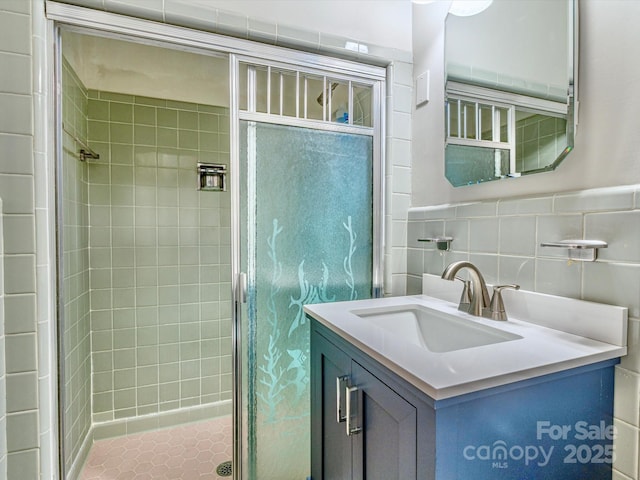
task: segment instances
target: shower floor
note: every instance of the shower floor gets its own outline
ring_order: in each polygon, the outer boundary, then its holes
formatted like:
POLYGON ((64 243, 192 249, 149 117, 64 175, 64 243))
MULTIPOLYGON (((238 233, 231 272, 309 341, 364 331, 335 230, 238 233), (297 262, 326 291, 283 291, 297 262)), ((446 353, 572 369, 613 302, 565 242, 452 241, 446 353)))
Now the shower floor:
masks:
POLYGON ((232 459, 232 432, 231 415, 208 421, 110 439, 96 441, 92 447, 79 480, 151 480, 178 479, 182 480, 205 479, 228 479, 232 477, 221 477, 216 474, 216 469, 219 464, 232 459))

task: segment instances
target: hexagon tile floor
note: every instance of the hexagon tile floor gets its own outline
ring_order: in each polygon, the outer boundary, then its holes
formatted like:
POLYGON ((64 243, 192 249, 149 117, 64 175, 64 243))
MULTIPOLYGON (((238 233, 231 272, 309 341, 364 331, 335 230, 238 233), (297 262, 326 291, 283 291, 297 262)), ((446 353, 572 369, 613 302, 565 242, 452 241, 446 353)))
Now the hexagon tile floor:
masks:
POLYGON ((96 441, 92 447, 79 480, 223 480, 231 477, 221 477, 215 472, 218 465, 232 459, 232 432, 231 417, 227 416, 208 421, 110 439, 96 441))

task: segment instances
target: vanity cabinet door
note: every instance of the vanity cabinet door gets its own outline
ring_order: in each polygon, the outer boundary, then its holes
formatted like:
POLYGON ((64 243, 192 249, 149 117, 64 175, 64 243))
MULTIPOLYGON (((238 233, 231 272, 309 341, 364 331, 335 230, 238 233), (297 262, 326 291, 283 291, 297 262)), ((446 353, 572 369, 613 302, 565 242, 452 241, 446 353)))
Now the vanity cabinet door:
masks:
POLYGON ((352 469, 352 449, 351 438, 346 433, 346 423, 344 417, 346 402, 344 395, 345 377, 349 376, 351 369, 351 359, 346 354, 324 338, 314 332, 311 339, 311 441, 312 445, 311 456, 311 471, 313 480, 347 480, 353 478, 352 469), (337 421, 339 413, 342 421, 337 421))
POLYGON ((349 479, 394 480, 409 480, 417 478, 416 469, 419 462, 416 457, 418 439, 417 432, 417 409, 410 403, 357 362, 349 355, 322 336, 312 330, 311 343, 311 472, 313 480, 345 480, 349 479), (352 429, 352 435, 347 434, 347 428, 352 429), (349 414, 349 426, 345 419, 349 414))
POLYGON ((372 480, 409 480, 417 478, 417 410, 414 406, 356 362, 352 362, 351 380, 358 389, 357 421, 362 423, 357 425, 362 431, 351 436, 353 443, 353 478, 372 480))

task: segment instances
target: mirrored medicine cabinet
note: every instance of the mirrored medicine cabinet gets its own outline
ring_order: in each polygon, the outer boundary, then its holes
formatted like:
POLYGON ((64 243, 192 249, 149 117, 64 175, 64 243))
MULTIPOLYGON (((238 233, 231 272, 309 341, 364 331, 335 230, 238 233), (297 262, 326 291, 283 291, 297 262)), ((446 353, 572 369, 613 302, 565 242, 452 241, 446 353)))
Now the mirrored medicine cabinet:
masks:
POLYGON ((445 176, 454 187, 554 170, 573 148, 575 125, 574 119, 577 90, 577 2, 573 0, 542 1, 536 0, 493 0, 485 10, 474 15, 460 16, 449 12, 445 22, 445 176))

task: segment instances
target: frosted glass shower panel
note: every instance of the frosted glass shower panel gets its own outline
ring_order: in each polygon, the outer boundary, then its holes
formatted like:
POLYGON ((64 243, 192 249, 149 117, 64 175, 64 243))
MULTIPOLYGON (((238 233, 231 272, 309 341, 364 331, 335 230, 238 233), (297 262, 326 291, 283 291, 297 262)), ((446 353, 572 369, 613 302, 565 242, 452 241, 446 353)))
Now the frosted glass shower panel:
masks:
POLYGON ((251 458, 254 479, 308 478, 309 473, 309 326, 302 309, 304 304, 370 298, 372 288, 373 137, 241 121, 241 160, 247 167, 247 204, 243 222, 246 226, 249 288, 248 328, 249 388, 249 435, 254 441, 251 458))

